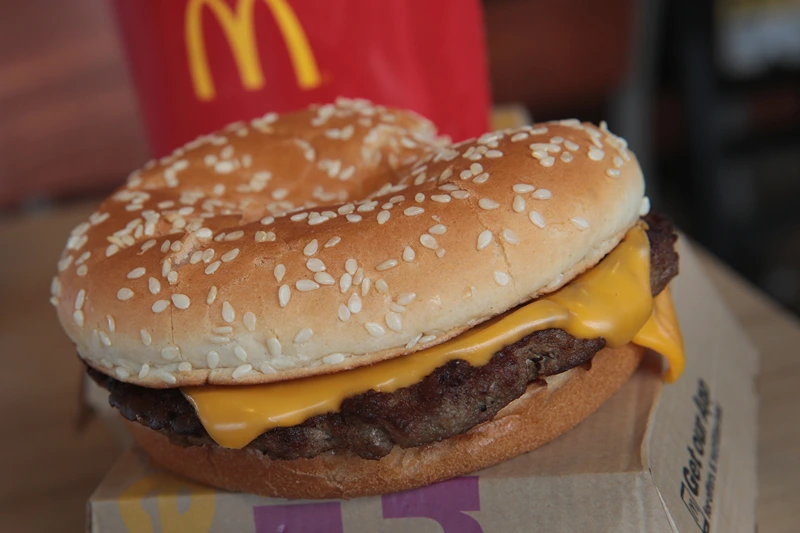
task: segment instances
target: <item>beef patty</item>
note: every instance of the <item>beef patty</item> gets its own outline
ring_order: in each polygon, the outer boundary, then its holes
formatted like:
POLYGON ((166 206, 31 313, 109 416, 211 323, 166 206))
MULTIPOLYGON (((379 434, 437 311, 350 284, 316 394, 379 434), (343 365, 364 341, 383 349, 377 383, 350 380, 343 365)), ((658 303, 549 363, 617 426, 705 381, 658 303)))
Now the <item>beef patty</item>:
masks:
MULTIPOLYGON (((352 453, 366 459, 377 459, 389 453, 394 445, 406 448, 441 440, 463 433, 480 423, 492 419, 498 411, 525 392, 528 384, 590 362, 593 356, 606 345, 603 338, 580 340, 560 329, 548 329, 533 333, 495 353, 487 365, 475 367, 462 360, 450 361, 416 384, 390 393, 371 391, 345 399, 339 411, 313 417, 296 426, 271 429, 262 434, 247 446, 275 459, 310 458, 325 452, 352 453)), ((168 436, 173 443, 186 446, 217 446, 204 429, 193 408, 178 389, 151 389, 121 382, 89 368, 89 374, 96 382, 110 391, 109 402, 129 420, 136 421, 168 436)), ((678 257, 673 247, 676 237, 668 218, 650 214, 645 219, 649 227, 647 232, 651 249, 651 290, 653 295, 660 293, 678 272, 678 257)))

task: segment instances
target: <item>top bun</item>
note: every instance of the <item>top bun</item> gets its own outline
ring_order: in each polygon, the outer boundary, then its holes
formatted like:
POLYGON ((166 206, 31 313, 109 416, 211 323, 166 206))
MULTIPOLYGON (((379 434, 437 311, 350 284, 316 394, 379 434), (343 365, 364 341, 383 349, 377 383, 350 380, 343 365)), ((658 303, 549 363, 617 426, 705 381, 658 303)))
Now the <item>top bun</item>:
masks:
POLYGON ((120 380, 150 387, 269 382, 353 368, 435 345, 486 319, 557 288, 591 266, 616 245, 639 216, 645 190, 640 169, 623 140, 602 129, 572 119, 499 132, 448 146, 429 122, 414 114, 358 101, 344 100, 285 115, 269 114, 198 139, 135 172, 89 219, 73 229, 52 284, 53 301, 63 326, 87 364, 120 380))

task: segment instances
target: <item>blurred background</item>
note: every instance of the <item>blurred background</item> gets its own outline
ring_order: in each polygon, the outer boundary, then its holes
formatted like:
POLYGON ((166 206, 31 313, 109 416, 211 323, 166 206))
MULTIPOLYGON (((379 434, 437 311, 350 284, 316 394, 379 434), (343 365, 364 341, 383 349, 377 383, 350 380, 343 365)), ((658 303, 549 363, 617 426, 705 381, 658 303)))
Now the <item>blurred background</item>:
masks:
MULTIPOLYGON (((486 0, 482 3, 492 103, 525 110, 535 121, 571 117, 594 121, 607 120, 611 130, 627 138, 644 168, 653 205, 670 214, 685 231, 788 308, 800 313, 800 10, 800 0, 486 0)), ((0 221, 53 206, 100 199, 150 157, 147 129, 126 57, 119 6, 133 2, 103 0, 4 2, 0 7, 0 221)), ((457 43, 458 34, 439 37, 457 43)), ((145 31, 158 31, 155 23, 145 31)))

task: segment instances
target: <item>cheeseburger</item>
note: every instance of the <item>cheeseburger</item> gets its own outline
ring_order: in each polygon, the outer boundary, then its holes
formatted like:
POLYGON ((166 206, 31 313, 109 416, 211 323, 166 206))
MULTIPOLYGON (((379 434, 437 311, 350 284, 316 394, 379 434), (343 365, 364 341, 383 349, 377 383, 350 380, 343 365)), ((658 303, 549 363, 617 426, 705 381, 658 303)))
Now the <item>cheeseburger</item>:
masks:
POLYGON ((666 381, 674 380, 683 368, 682 342, 666 285, 677 274, 676 238, 668 220, 650 214, 640 167, 622 139, 600 128, 571 119, 492 133, 453 145, 438 137, 431 124, 414 113, 342 99, 334 104, 232 124, 145 165, 71 233, 52 283, 52 304, 92 378, 107 390, 140 446, 158 463, 179 474, 221 488, 289 498, 345 498, 405 490, 472 472, 534 449, 565 432, 593 412, 629 379, 647 348, 664 356, 666 381))

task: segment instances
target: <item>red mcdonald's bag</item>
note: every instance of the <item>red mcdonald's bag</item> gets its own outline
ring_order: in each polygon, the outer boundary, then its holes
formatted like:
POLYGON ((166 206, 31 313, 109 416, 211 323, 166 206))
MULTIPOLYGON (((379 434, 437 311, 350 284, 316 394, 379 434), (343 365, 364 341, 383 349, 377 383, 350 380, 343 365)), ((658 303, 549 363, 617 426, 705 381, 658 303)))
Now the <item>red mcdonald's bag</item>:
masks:
POLYGON ((481 6, 479 0, 113 0, 154 155, 161 156, 189 140, 237 120, 304 107, 311 103, 332 101, 339 96, 367 98, 381 104, 410 108, 433 120, 442 132, 456 141, 481 134, 488 128, 489 96, 481 6))

